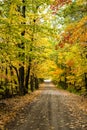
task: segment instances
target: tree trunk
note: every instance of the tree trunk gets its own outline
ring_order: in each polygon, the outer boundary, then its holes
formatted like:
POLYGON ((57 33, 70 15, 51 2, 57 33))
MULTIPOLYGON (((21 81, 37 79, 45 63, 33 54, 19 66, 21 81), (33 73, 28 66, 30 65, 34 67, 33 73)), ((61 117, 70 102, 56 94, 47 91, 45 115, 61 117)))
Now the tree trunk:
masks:
POLYGON ((35 89, 38 89, 39 87, 38 78, 37 77, 33 78, 35 79, 35 89))
POLYGON ((34 89, 34 80, 33 75, 31 75, 30 82, 30 89, 33 93, 34 89))
MULTIPOLYGON (((15 71, 17 76, 18 82, 18 86, 20 86, 20 80, 18 71, 16 67, 12 65, 11 64, 12 69, 13 67, 15 71)), ((18 91, 16 86, 17 94, 20 92, 17 92, 21 90, 19 89, 18 91)), ((17 84, 15 80, 14 82, 17 84)))
POLYGON ((65 71, 65 82, 64 89, 67 89, 68 88, 67 79, 67 77, 66 79, 67 75, 65 71))
POLYGON ((26 93, 28 93, 28 86, 30 74, 30 69, 31 65, 29 63, 28 68, 26 75, 25 83, 26 93))
POLYGON ((10 91, 8 87, 8 80, 7 76, 8 74, 8 70, 6 66, 5 75, 6 73, 5 84, 5 93, 4 91, 5 95, 4 93, 5 98, 9 98, 10 96, 10 91))
POLYGON ((21 66, 19 69, 19 85, 20 95, 25 95, 25 91, 24 80, 24 66, 21 66))
POLYGON ((7 77, 8 73, 8 70, 6 66, 5 75, 6 73, 5 84, 5 85, 7 89, 8 81, 7 77))
MULTIPOLYGON (((26 91, 24 84, 24 66, 20 66, 19 71, 19 85, 20 95, 25 95, 26 91)), ((22 13, 21 11, 23 18, 25 18, 25 8, 26 10, 25 5, 22 6, 22 13)), ((23 49, 25 49, 24 41, 22 41, 21 45, 19 47, 23 49)), ((24 59, 25 58, 25 54, 24 53, 22 54, 18 55, 24 59)), ((21 33, 21 36, 24 36, 25 35, 25 31, 24 29, 21 33)), ((25 3, 25 0, 22 0, 23 5, 25 3)), ((26 22, 22 23, 20 23, 24 25, 25 23, 26 22)), ((23 63, 24 65, 24 62, 23 63)))
POLYGON ((12 81, 13 83, 12 79, 13 73, 12 66, 9 66, 10 68, 11 80, 11 93, 13 97, 14 92, 13 91, 13 86, 12 81))
POLYGON ((85 73, 85 86, 87 92, 87 73, 85 73))

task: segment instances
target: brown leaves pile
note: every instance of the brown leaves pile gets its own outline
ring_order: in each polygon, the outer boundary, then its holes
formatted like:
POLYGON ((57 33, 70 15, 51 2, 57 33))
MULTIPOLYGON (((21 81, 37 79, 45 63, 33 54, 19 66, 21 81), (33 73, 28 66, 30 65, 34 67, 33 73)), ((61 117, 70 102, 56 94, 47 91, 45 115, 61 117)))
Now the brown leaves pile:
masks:
POLYGON ((42 90, 38 90, 30 94, 24 95, 26 96, 17 96, 13 98, 5 99, 4 99, 0 101, 0 129, 3 130, 4 130, 4 126, 11 121, 14 120, 17 114, 17 112, 18 114, 20 110, 24 109, 24 107, 33 101, 36 97, 40 95, 41 91, 42 90))

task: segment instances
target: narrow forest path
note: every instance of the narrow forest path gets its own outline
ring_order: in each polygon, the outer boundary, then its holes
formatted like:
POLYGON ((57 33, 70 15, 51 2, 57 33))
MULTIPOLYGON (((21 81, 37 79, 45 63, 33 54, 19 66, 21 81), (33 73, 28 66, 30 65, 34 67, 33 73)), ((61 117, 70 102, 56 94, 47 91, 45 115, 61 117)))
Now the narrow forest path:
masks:
POLYGON ((87 111, 82 110, 78 103, 79 101, 79 97, 78 100, 77 100, 75 95, 65 91, 61 90, 57 90, 54 85, 50 83, 48 85, 46 82, 44 89, 43 91, 42 89, 41 95, 37 97, 34 101, 27 106, 24 113, 21 113, 21 118, 18 117, 15 121, 7 125, 6 130, 87 130, 87 111), (22 116, 23 114, 23 118, 22 116))

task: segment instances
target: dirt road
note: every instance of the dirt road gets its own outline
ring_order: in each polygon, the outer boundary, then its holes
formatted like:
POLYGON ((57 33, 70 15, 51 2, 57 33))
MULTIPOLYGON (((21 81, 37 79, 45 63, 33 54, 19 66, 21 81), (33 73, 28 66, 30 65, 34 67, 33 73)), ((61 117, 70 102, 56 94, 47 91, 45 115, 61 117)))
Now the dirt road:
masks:
POLYGON ((74 96, 73 95, 73 99, 71 94, 64 91, 55 89, 55 87, 54 85, 49 83, 50 84, 45 84, 45 87, 40 96, 37 98, 30 104, 25 109, 23 113, 22 112, 20 117, 18 116, 16 120, 17 121, 14 121, 8 125, 7 124, 6 130, 87 130, 87 113, 81 109, 79 108, 78 103, 76 105, 76 101, 74 96))

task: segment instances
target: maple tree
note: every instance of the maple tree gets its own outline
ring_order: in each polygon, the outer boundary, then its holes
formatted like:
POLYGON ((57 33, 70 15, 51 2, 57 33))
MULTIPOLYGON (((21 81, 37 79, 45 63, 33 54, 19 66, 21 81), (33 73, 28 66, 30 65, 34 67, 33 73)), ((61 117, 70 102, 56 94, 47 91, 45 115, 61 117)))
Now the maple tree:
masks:
POLYGON ((72 2, 72 0, 54 0, 54 1, 51 6, 52 11, 53 9, 53 14, 56 14, 57 10, 61 7, 72 2))
POLYGON ((87 13, 85 6, 86 8, 86 1, 80 1, 78 0, 67 6, 62 10, 61 17, 64 17, 65 24, 65 28, 63 32, 60 32, 60 34, 59 43, 55 45, 55 50, 58 51, 58 68, 60 68, 63 70, 62 73, 58 74, 56 74, 57 78, 56 80, 60 79, 59 80, 61 81, 57 81, 64 83, 63 85, 63 87, 74 91, 87 91, 87 81, 86 83, 87 77, 87 42, 87 27, 86 23, 87 13), (64 84, 65 84, 66 87, 64 87, 64 84))

